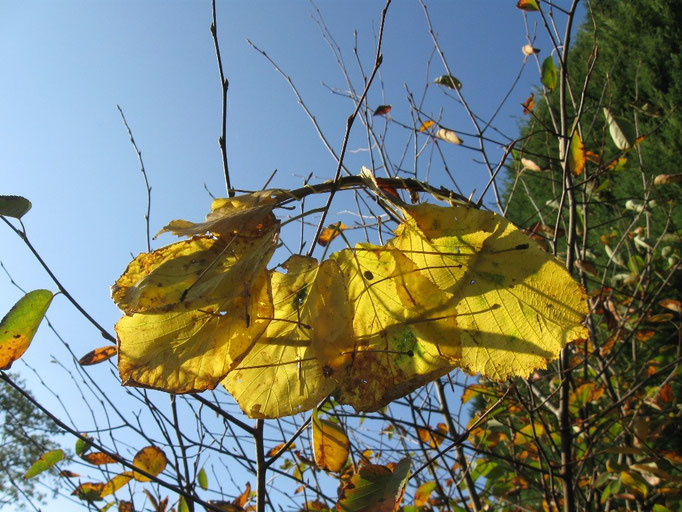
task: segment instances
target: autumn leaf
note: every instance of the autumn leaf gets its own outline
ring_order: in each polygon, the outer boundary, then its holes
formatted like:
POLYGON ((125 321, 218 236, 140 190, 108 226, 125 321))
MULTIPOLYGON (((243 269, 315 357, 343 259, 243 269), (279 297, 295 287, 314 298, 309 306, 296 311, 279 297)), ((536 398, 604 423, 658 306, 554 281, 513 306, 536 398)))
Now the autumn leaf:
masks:
POLYGON ((678 300, 670 299, 664 299, 659 302, 659 305, 665 308, 678 313, 682 313, 682 302, 678 300))
POLYGON ((427 120, 422 123, 419 128, 419 132, 424 132, 426 131, 436 123, 432 120, 427 120))
POLYGON ((397 250, 360 243, 353 249, 347 249, 330 256, 341 266, 353 312, 353 328, 355 339, 352 361, 342 372, 336 372, 339 381, 338 400, 361 411, 376 410, 393 400, 450 371, 459 360, 460 350, 456 311, 448 297, 416 269, 414 262, 397 250))
POLYGON ((104 487, 104 483, 91 482, 88 482, 80 484, 72 493, 80 499, 86 501, 100 501, 103 499, 101 493, 104 487))
POLYGON ((619 150, 623 151, 631 148, 631 144, 624 132, 616 121, 608 108, 604 107, 603 111, 609 131, 611 137, 614 143, 619 150))
POLYGON ((78 474, 69 470, 63 470, 59 472, 59 477, 66 478, 76 478, 80 476, 80 474, 78 474))
POLYGON ((532 94, 522 103, 523 109, 523 114, 530 114, 534 106, 534 94, 532 94))
POLYGON ((551 91, 555 89, 558 83, 558 71, 555 65, 554 60, 552 56, 548 56, 543 62, 542 66, 541 75, 541 81, 544 86, 551 91))
POLYGON ((382 116, 386 114, 391 111, 392 107, 391 105, 379 105, 373 113, 373 116, 381 115, 382 116))
POLYGON ((0 370, 8 370, 15 361, 20 358, 29 346, 53 298, 52 292, 45 290, 35 290, 25 294, 12 308, 0 322, 0 370))
MULTIPOLYGON (((133 460, 133 465, 137 468, 147 473, 152 476, 157 476, 165 469, 167 462, 166 456, 160 448, 153 446, 147 446, 139 451, 135 456, 133 460)), ((146 482, 151 481, 151 478, 138 472, 134 472, 133 477, 136 480, 140 482, 146 482)))
POLYGON ((404 458, 392 469, 382 465, 367 465, 360 467, 343 489, 337 507, 338 512, 393 512, 397 510, 403 498, 410 468, 410 458, 404 458))
POLYGON ((276 220, 272 213, 273 208, 288 196, 284 191, 271 189, 259 191, 230 198, 221 198, 213 200, 210 213, 206 216, 206 221, 202 223, 195 223, 184 220, 173 220, 158 233, 156 237, 165 232, 171 232, 178 236, 189 236, 202 235, 208 232, 228 237, 237 233, 253 233, 270 229, 276 220))
POLYGON ((124 385, 142 386, 177 393, 196 392, 214 388, 240 361, 264 332, 273 314, 272 300, 267 271, 263 270, 250 285, 244 281, 232 293, 240 293, 226 302, 209 305, 193 311, 156 314, 136 314, 122 317, 115 327, 118 336, 119 372, 124 385))
POLYGON ((84 356, 79 360, 79 365, 85 366, 97 364, 107 360, 111 358, 117 354, 117 347, 112 345, 108 345, 93 350, 84 356))
POLYGON ((518 0, 517 4, 517 8, 518 8, 525 11, 536 11, 540 10, 538 5, 537 0, 518 0))
POLYGON ((65 455, 62 449, 55 449, 47 452, 41 455, 39 459, 31 465, 24 475, 24 478, 30 479, 47 470, 52 467, 64 458, 65 455))
POLYGON ((451 130, 444 128, 439 128, 436 133, 435 136, 440 139, 453 144, 457 145, 461 145, 463 142, 455 132, 451 130))
POLYGON ((414 503, 414 507, 423 507, 427 505, 430 496, 433 491, 437 485, 435 481, 427 481, 419 486, 415 492, 414 503))
POLYGON ((438 77, 434 81, 434 83, 453 89, 458 89, 458 90, 462 88, 462 82, 455 77, 451 75, 443 75, 438 77))
POLYGON ((0 195, 0 216, 12 217, 18 219, 22 217, 30 210, 32 206, 30 201, 24 197, 12 195, 0 195))
POLYGON ((588 310, 585 291, 555 258, 543 251, 521 231, 505 219, 493 213, 459 206, 444 207, 428 204, 405 207, 409 219, 396 230, 398 236, 389 243, 411 259, 425 276, 449 296, 457 311, 457 332, 461 339, 461 367, 471 372, 479 372, 493 379, 502 380, 512 376, 528 376, 536 369, 545 368, 548 362, 556 358, 566 344, 577 339, 587 339, 587 329, 582 325, 588 310))
POLYGON ((576 176, 580 176, 584 171, 586 162, 585 149, 584 145, 577 130, 573 134, 569 145, 568 164, 570 171, 576 176))
POLYGON ((342 471, 348 458, 350 450, 348 437, 341 425, 319 417, 317 409, 315 409, 312 418, 313 446, 314 459, 318 467, 326 471, 337 473, 342 471))
POLYGON ((85 454, 81 455, 82 459, 87 462, 94 465, 103 465, 116 463, 119 462, 108 454, 103 452, 92 452, 85 454))
POLYGON ((142 253, 130 263, 123 274, 112 287, 112 297, 118 307, 128 315, 136 313, 164 313, 194 310, 231 299, 244 292, 244 283, 249 283, 267 264, 276 247, 278 230, 274 229, 258 236, 234 235, 227 238, 197 237, 166 246, 150 253, 142 253))
POLYGON ((532 160, 530 159, 525 158, 521 158, 521 163, 523 167, 523 170, 528 170, 536 172, 541 172, 542 170, 540 166, 532 160))
POLYGON ((318 244, 324 247, 326 246, 334 239, 343 231, 349 227, 340 221, 330 225, 323 230, 318 238, 318 244))
POLYGON ((657 175, 654 179, 654 185, 659 186, 663 185, 667 185, 677 183, 682 183, 682 173, 678 173, 676 174, 661 174, 657 175))
POLYGON ((131 471, 127 471, 115 476, 105 484, 100 492, 100 497, 104 498, 105 497, 115 493, 118 490, 128 484, 130 480, 134 478, 134 473, 131 471))
POLYGON ((274 314, 261 340, 257 342, 239 365, 223 382, 245 413, 254 418, 275 418, 311 409, 336 388, 339 372, 350 360, 353 345, 352 316, 345 283, 339 266, 335 261, 327 260, 320 264, 313 258, 295 255, 282 265, 286 273, 272 271, 270 275, 274 307, 274 314))
POLYGON ((534 48, 531 44, 527 44, 522 47, 522 52, 526 58, 527 57, 540 52, 540 50, 536 48, 534 48))

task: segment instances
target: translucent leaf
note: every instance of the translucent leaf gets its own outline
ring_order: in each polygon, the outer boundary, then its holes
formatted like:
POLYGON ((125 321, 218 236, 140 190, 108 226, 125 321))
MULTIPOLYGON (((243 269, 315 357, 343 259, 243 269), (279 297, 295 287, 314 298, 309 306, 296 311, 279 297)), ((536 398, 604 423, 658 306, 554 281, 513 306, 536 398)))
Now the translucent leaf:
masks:
POLYGON ((353 324, 355 344, 352 362, 339 374, 339 390, 337 394, 339 402, 352 405, 356 410, 367 411, 376 410, 393 400, 450 371, 459 361, 461 351, 455 307, 448 295, 440 290, 420 272, 412 261, 397 250, 360 243, 354 250, 347 249, 334 254, 332 258, 339 263, 345 279, 353 312, 353 324))
POLYGON ((462 145, 462 141, 459 137, 454 131, 444 128, 440 128, 436 133, 436 137, 447 142, 458 145, 462 145))
POLYGON ((104 487, 105 483, 89 482, 80 484, 73 492, 72 495, 78 496, 79 499, 86 501, 102 501, 101 493, 104 487))
POLYGON ((103 498, 110 495, 115 493, 118 490, 128 484, 128 483, 134 476, 133 472, 127 471, 115 476, 104 485, 99 495, 103 498))
MULTIPOLYGON (((167 462, 166 456, 160 448, 153 446, 148 446, 139 451, 135 456, 133 460, 133 465, 137 468, 153 476, 157 476, 165 469, 167 462)), ((137 472, 134 471, 133 478, 138 481, 143 482, 152 481, 149 477, 137 472)))
POLYGON ((541 81, 544 86, 551 91, 555 89, 558 83, 558 71, 553 60, 552 56, 548 56, 543 62, 542 66, 541 75, 541 81))
POLYGON ((344 430, 339 424, 319 418, 317 409, 314 410, 312 423, 314 459, 318 467, 323 470, 337 473, 343 470, 350 452, 349 444, 349 440, 344 430))
POLYGON ((527 44, 522 47, 522 53, 527 57, 529 56, 540 52, 540 49, 534 48, 531 44, 527 44))
POLYGON ((457 310, 457 332, 461 339, 461 367, 471 372, 479 372, 493 379, 503 380, 512 376, 528 377, 535 369, 546 367, 548 362, 556 358, 563 347, 571 341, 587 338, 587 330, 582 324, 588 311, 585 291, 555 258, 541 250, 534 241, 505 219, 493 213, 459 206, 445 207, 427 204, 405 208, 410 219, 396 230, 398 237, 390 243, 408 256, 437 287, 447 293, 457 310))
POLYGON ((24 475, 24 478, 29 479, 34 477, 50 468, 63 459, 65 455, 62 449, 55 449, 47 452, 41 455, 39 459, 31 465, 24 475))
POLYGON ((584 145, 577 130, 573 134, 570 143, 569 148, 568 163, 570 171, 576 176, 580 176, 584 171, 586 162, 585 149, 584 145))
POLYGON ((349 360, 353 348, 352 315, 342 274, 336 262, 328 260, 319 265, 316 259, 295 255, 282 265, 288 273, 272 272, 271 278, 274 307, 274 315, 263 336, 254 346, 235 370, 229 374, 223 383, 238 402, 244 412, 253 418, 270 418, 284 416, 311 409, 336 388, 336 374, 349 360))
POLYGON ((436 123, 432 120, 427 120, 422 123, 419 128, 419 132, 423 132, 426 131, 436 123))
POLYGON ((75 446, 75 451, 76 455, 81 456, 85 453, 91 448, 91 444, 90 444, 82 439, 78 438, 76 441, 75 446))
POLYGON ((539 165, 532 160, 525 158, 521 158, 521 163, 523 166, 523 170, 530 170, 536 172, 541 172, 542 170, 539 165))
POLYGON ((619 150, 623 151, 631 148, 631 144, 623 131, 619 125, 616 121, 608 108, 604 107, 603 111, 609 131, 609 132, 614 143, 619 150))
POLYGON ((341 233, 342 230, 348 229, 348 226, 343 223, 339 221, 323 229, 318 239, 318 244, 324 247, 326 246, 341 233))
POLYGON ((85 454, 80 457, 87 462, 94 465, 100 465, 113 464, 119 462, 108 454, 103 452, 90 452, 92 453, 85 454))
POLYGON ((180 496, 178 504, 178 512, 189 512, 189 507, 184 496, 180 496))
POLYGON ((414 502, 415 507, 422 507, 428 504, 429 499, 431 494, 436 487, 436 481, 429 481, 420 485, 417 489, 415 493, 414 502))
POLYGON ((534 99, 535 95, 531 94, 522 104, 523 108, 523 113, 525 114, 529 114, 532 110, 534 106, 534 99))
POLYGON ((83 366, 92 365, 100 363, 105 361, 111 358, 116 355, 117 351, 117 347, 112 345, 108 345, 103 347, 100 347, 90 352, 84 356, 79 360, 79 364, 83 366))
POLYGON ((29 211, 32 206, 30 201, 24 197, 11 195, 0 195, 0 216, 5 216, 19 219, 29 211))
POLYGON ((202 223, 195 223, 183 220, 173 220, 159 232, 156 236, 166 232, 171 232, 178 236, 187 236, 202 235, 208 232, 228 236, 237 233, 246 234, 267 229, 276 223, 272 210, 277 204, 287 197, 286 193, 280 190, 265 190, 229 198, 223 198, 215 199, 211 206, 211 211, 206 217, 206 221, 202 223))
POLYGON ((244 283, 249 283, 266 265, 275 249, 277 241, 277 229, 258 236, 234 235, 226 238, 198 237, 166 246, 150 253, 142 253, 131 262, 124 273, 112 287, 112 297, 118 307, 128 315, 136 313, 163 313, 187 311, 222 302, 244 293, 244 283))
POLYGON ((207 474, 204 468, 201 468, 197 476, 197 480, 199 484, 199 485, 203 490, 207 490, 208 488, 208 479, 207 474))
POLYGON ((525 11, 538 11, 539 7, 537 3, 537 0, 518 0, 517 4, 517 8, 518 8, 525 11))
POLYGON ((445 86, 452 89, 462 89, 462 82, 455 77, 451 75, 443 75, 434 79, 434 83, 445 86))
POLYGON ((374 116, 387 114, 392 109, 391 105, 380 105, 373 113, 374 116))
POLYGON ((196 392, 214 388, 225 376, 246 354, 262 334, 272 318, 273 310, 267 271, 262 270, 250 287, 243 281, 233 292, 239 294, 227 302, 210 305, 193 311, 156 314, 138 314, 121 318, 115 327, 119 341, 119 371, 123 384, 153 388, 176 393, 196 392))
POLYGON ((13 362, 20 358, 29 346, 53 298, 52 292, 45 290, 34 290, 24 295, 12 308, 0 322, 0 370, 6 370, 10 368, 13 362))
POLYGON ((342 512, 393 512, 398 509, 404 494, 410 468, 410 458, 404 458, 393 469, 380 465, 367 465, 362 467, 352 477, 350 481, 344 488, 337 504, 337 511, 342 512))

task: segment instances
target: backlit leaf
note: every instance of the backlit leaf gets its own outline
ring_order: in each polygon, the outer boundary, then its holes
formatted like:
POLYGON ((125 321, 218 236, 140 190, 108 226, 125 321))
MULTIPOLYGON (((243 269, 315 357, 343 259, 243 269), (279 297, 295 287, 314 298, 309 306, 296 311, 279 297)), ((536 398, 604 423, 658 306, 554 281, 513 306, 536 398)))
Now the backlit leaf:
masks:
POLYGON ((79 364, 83 366, 92 365, 100 363, 105 361, 111 358, 117 354, 117 347, 112 345, 108 345, 103 347, 100 347, 90 352, 84 356, 79 360, 79 364))
POLYGON ((204 468, 201 468, 197 475, 197 481, 199 485, 203 490, 207 490, 208 488, 208 480, 206 472, 204 468))
POLYGON ((134 477, 132 471, 127 471, 115 476, 104 485, 99 495, 103 498, 110 495, 115 493, 118 490, 128 484, 129 481, 134 477))
POLYGON ((85 453, 91 448, 91 444, 90 444, 86 441, 80 438, 79 437, 76 441, 75 446, 75 451, 76 455, 81 456, 85 453))
POLYGON ((45 290, 34 290, 24 295, 12 308, 0 322, 0 370, 6 370, 10 368, 13 362, 20 358, 29 346, 53 298, 52 292, 45 290))
POLYGON ((59 472, 59 476, 63 478, 76 478, 80 476, 80 474, 73 472, 69 470, 63 470, 59 472))
POLYGON ((328 471, 337 473, 342 471, 348 458, 350 450, 348 438, 344 430, 339 424, 319 418, 316 408, 313 414, 312 424, 313 438, 313 450, 315 462, 319 468, 328 471))
POLYGON ((435 124, 436 123, 432 120, 426 120, 428 121, 424 121, 419 128, 419 132, 423 132, 427 130, 435 124))
POLYGON ((536 172, 541 172, 542 170, 540 166, 532 160, 525 158, 521 158, 521 163, 523 167, 523 170, 530 170, 536 172))
POLYGON ((531 44, 527 44, 522 47, 522 53, 527 57, 529 56, 540 52, 540 49, 534 48, 531 44))
POLYGON ((523 113, 525 114, 529 114, 532 110, 534 106, 534 94, 532 94, 522 103, 523 109, 523 113))
POLYGON ((254 418, 270 418, 284 416, 311 409, 336 388, 336 378, 339 371, 349 360, 353 347, 352 314, 341 270, 336 262, 328 260, 319 265, 315 259, 294 255, 282 265, 287 273, 271 272, 274 314, 261 340, 256 343, 239 365, 223 382, 245 413, 254 418))
POLYGON ((493 213, 459 206, 445 207, 423 204, 404 208, 411 218, 396 231, 398 237, 389 243, 406 254, 427 277, 448 295, 457 309, 457 332, 461 340, 461 367, 471 372, 479 372, 491 378, 502 380, 512 376, 528 376, 536 369, 546 367, 548 362, 556 358, 563 347, 571 341, 587 338, 588 332, 582 324, 588 311, 585 291, 555 258, 543 251, 521 231, 505 219, 493 213))
POLYGON ((281 200, 287 197, 281 190, 264 190, 229 198, 214 199, 211 206, 211 211, 206 217, 206 221, 202 223, 195 223, 183 220, 173 220, 159 232, 156 237, 165 232, 171 232, 178 236, 187 236, 202 235, 208 232, 220 235, 224 235, 228 238, 235 233, 250 234, 268 229, 276 223, 272 210, 281 200))
POLYGON ((517 4, 517 8, 518 8, 525 11, 538 11, 539 7, 537 3, 537 0, 518 0, 517 4))
POLYGON ((608 108, 604 107, 603 111, 609 131, 609 132, 614 143, 619 150, 623 151, 631 148, 631 144, 623 131, 619 125, 616 121, 608 108))
POLYGON ((32 206, 30 201, 24 197, 11 195, 0 195, 0 216, 12 217, 19 219, 29 211, 32 206))
POLYGON ((450 371, 460 359, 459 332, 454 305, 447 295, 420 273, 412 261, 397 250, 366 244, 359 244, 353 249, 347 249, 331 255, 343 271, 353 312, 353 326, 355 341, 352 363, 339 373, 339 389, 337 396, 339 402, 352 405, 356 410, 367 411, 375 410, 450 371))
POLYGON ((659 305, 665 308, 678 313, 682 313, 682 302, 678 300, 670 299, 664 299, 659 302, 659 305))
POLYGON ((189 512, 189 508, 185 499, 184 496, 180 496, 178 504, 178 507, 177 512, 189 512))
POLYGON ((403 498, 410 468, 410 458, 405 458, 398 463, 392 471, 388 466, 376 465, 366 465, 361 467, 352 477, 349 483, 344 488, 336 507, 339 512, 393 512, 397 510, 403 498))
POLYGON ((94 465, 103 465, 116 463, 119 462, 108 454, 103 452, 91 452, 81 456, 82 459, 87 462, 94 465))
POLYGON ((541 75, 541 81, 544 86, 551 91, 555 89, 558 83, 558 71, 555 65, 554 60, 552 56, 548 56, 543 62, 542 66, 541 75))
POLYGON ((447 142, 457 145, 461 145, 462 141, 459 137, 454 131, 447 129, 443 128, 439 128, 436 133, 436 137, 447 142))
POLYGON ((663 174, 657 175, 654 179, 654 185, 658 186, 671 184, 678 183, 682 183, 682 173, 675 174, 663 174))
POLYGON ((453 89, 462 89, 462 82, 455 77, 451 75, 443 75, 434 79, 434 83, 453 89))
POLYGON ((24 478, 29 479, 34 477, 50 468, 60 461, 64 458, 64 452, 60 449, 55 449, 47 452, 41 455, 39 459, 31 465, 24 475, 24 478))
POLYGON ((273 314, 272 301, 267 270, 263 270, 250 286, 244 281, 230 293, 238 294, 225 302, 205 306, 197 310, 156 314, 136 314, 122 317, 115 326, 119 341, 119 371, 123 384, 154 388, 176 393, 196 392, 214 388, 225 376, 246 354, 268 325, 273 314))
POLYGON ((118 503, 118 512, 135 512, 132 501, 119 500, 118 503))
MULTIPOLYGON (((135 456, 133 460, 133 465, 137 468, 153 476, 157 476, 165 469, 167 462, 166 456, 160 448, 153 446, 148 446, 139 451, 135 456)), ((134 472, 133 477, 136 481, 144 482, 151 481, 150 478, 138 472, 134 472)))
POLYGON ((71 494, 76 496, 80 499, 86 501, 102 501, 101 493, 104 487, 105 483, 89 482, 80 484, 71 494))
POLYGON ((414 502, 415 507, 422 507, 427 505, 432 492, 436 487, 436 481, 429 481, 420 485, 417 489, 415 493, 414 502))
POLYGON ((349 228, 345 224, 339 221, 323 229, 318 239, 318 244, 322 246, 326 246, 334 239, 340 234, 340 232, 349 228))
POLYGON ((374 116, 387 114, 392 109, 392 105, 379 105, 373 113, 374 116))
POLYGON ((584 171, 586 162, 585 149, 584 145, 577 130, 575 130, 572 136, 569 147, 568 163, 570 171, 576 176, 580 176, 584 171))

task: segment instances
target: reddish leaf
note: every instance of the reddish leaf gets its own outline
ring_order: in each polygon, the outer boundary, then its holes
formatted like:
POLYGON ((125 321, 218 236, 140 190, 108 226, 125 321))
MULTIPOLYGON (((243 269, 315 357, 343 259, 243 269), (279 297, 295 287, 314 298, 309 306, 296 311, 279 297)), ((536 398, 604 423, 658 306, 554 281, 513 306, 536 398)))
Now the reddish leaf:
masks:
POLYGON ((537 11, 540 9, 536 0, 518 0, 517 4, 517 8, 518 8, 525 11, 537 11))
POLYGON ((384 115, 391 111, 392 107, 391 105, 381 105, 374 111, 373 115, 375 116, 380 115, 384 115))
POLYGON ((376 178, 376 182, 378 187, 387 195, 402 201, 400 196, 397 191, 396 187, 388 184, 384 179, 380 178, 376 178))
POLYGON ((89 365, 93 365, 107 360, 113 357, 117 352, 117 347, 113 345, 109 345, 95 349, 84 356, 79 360, 79 364, 83 366, 89 365))
POLYGON ((103 452, 91 452, 93 453, 88 453, 81 456, 82 459, 87 462, 94 465, 103 465, 116 463, 119 462, 108 454, 103 452))
POLYGON ((76 478, 80 476, 80 474, 78 474, 69 470, 62 470, 64 471, 60 471, 59 476, 65 478, 76 478))
POLYGON ((523 113, 525 114, 529 114, 532 110, 534 106, 534 93, 533 93, 522 103, 523 109, 523 113))

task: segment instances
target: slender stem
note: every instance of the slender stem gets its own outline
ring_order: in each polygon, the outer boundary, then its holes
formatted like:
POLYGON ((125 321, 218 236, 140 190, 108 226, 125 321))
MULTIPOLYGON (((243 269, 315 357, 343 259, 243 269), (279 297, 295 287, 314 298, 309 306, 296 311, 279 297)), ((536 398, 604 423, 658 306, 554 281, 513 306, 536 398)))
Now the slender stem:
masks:
POLYGON ((266 498, 266 476, 268 467, 265 458, 263 431, 264 429, 264 420, 257 420, 254 435, 253 435, 256 447, 257 477, 257 512, 265 512, 266 498))

